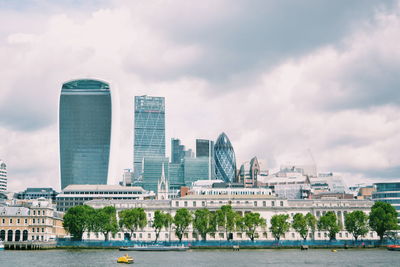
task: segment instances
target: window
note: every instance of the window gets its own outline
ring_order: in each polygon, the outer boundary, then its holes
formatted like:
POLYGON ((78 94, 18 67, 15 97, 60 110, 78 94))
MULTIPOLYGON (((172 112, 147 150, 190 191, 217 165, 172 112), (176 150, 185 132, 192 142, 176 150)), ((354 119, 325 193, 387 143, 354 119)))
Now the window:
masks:
POLYGON ((32 232, 35 232, 35 228, 32 228, 32 232))
POLYGON ((17 224, 20 224, 20 219, 17 219, 17 224))
POLYGON ((266 240, 268 237, 267 233, 265 232, 264 231, 263 236, 266 240))
POLYGON ((295 234, 293 232, 292 234, 292 238, 295 238, 295 234))
POLYGON ((33 211, 33 215, 36 215, 36 211, 33 211))
POLYGON ((150 240, 151 236, 151 233, 148 233, 148 237, 150 240))
POLYGON ((193 201, 193 207, 196 207, 196 201, 193 201))
POLYGON ((219 233, 219 237, 222 238, 224 238, 224 233, 219 233))
POLYGON ((179 201, 176 201, 176 207, 179 207, 179 201))
POLYGON ((13 222, 12 218, 11 220, 10 218, 10 224, 14 223, 13 222))
POLYGON ((205 201, 202 201, 202 206, 205 207, 205 203, 206 205, 205 201))
POLYGON ((254 201, 254 205, 256 208, 257 204, 257 201, 254 201))
POLYGON ((44 232, 44 228, 42 228, 42 232, 44 232))
POLYGON ((266 201, 263 201, 263 205, 265 208, 266 204, 266 201))
POLYGON ((280 206, 283 206, 283 201, 280 201, 280 206))
POLYGON ((5 224, 5 219, 2 219, 2 223, 5 224))
POLYGON ((33 224, 35 224, 36 220, 34 218, 33 220, 33 224))
POLYGON ((140 240, 142 237, 142 233, 140 233, 139 236, 140 240))
POLYGON ((25 224, 29 223, 28 222, 27 218, 26 220, 25 218, 25 224))
POLYGON ((184 206, 187 207, 188 205, 187 201, 184 201, 184 206))
POLYGON ((184 238, 188 239, 186 238, 188 238, 188 233, 184 233, 184 238))
POLYGON ((43 225, 45 222, 44 217, 42 220, 43 225))
POLYGON ((271 204, 271 206, 275 206, 275 201, 272 201, 271 204))

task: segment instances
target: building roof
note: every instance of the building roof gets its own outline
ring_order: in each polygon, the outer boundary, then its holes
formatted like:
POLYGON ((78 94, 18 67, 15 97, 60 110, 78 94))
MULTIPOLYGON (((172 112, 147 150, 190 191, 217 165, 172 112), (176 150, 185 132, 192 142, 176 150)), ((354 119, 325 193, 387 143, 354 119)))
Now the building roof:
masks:
POLYGON ((137 186, 129 187, 117 185, 69 185, 63 189, 63 192, 78 191, 120 191, 124 192, 129 191, 129 192, 134 191, 139 191, 143 192, 147 191, 145 190, 141 187, 137 186))
POLYGON ((109 89, 109 84, 105 82, 99 80, 89 79, 77 79, 79 80, 74 80, 67 82, 63 84, 62 89, 93 89, 97 90, 102 89, 109 89))
POLYGON ((29 214, 29 208, 23 207, 0 207, 0 216, 28 216, 29 214))

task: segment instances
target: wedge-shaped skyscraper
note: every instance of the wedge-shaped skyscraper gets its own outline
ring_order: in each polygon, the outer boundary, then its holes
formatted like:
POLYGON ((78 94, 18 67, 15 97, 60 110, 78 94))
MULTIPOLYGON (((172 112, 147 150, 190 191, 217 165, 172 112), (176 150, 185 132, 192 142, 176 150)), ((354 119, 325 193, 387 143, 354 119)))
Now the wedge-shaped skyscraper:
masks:
POLYGON ((108 83, 96 80, 86 79, 74 80, 63 84, 60 99, 59 121, 60 155, 61 185, 62 189, 71 184, 107 184, 111 136, 112 110, 110 87, 108 83))
POLYGON ((214 147, 215 159, 215 165, 216 179, 220 179, 226 182, 231 183, 236 181, 236 160, 234 150, 229 139, 225 133, 219 135, 214 147))

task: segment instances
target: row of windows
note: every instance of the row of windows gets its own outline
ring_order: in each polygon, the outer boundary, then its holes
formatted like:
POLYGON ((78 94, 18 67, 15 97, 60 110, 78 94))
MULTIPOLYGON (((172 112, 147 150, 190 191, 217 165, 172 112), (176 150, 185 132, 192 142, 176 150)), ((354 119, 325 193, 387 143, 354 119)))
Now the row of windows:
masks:
MULTIPOLYGON (((22 223, 20 222, 23 221, 23 224, 28 224, 28 219, 22 219, 24 220, 18 219, 17 219, 14 221, 11 217, 9 220, 9 224, 13 224, 13 222, 16 222, 17 225, 22 223)), ((32 224, 38 224, 42 223, 43 224, 45 223, 45 219, 43 218, 40 220, 39 218, 35 219, 36 218, 32 219, 32 224)), ((1 220, 2 224, 6 224, 6 219, 2 218, 4 219, 1 220)))
POLYGON ((373 199, 382 198, 396 198, 396 197, 400 198, 400 192, 398 193, 374 193, 372 196, 373 199))
POLYGON ((97 194, 102 194, 100 195, 109 194, 113 195, 118 194, 122 195, 125 194, 142 194, 142 192, 140 191, 123 191, 119 192, 115 191, 116 192, 110 191, 88 191, 84 192, 80 191, 67 191, 63 193, 66 194, 71 194, 80 195, 97 194))
MULTIPOLYGON (((78 198, 80 197, 60 198, 62 197, 58 198, 57 197, 57 202, 62 201, 83 201, 92 200, 95 198, 91 197, 84 197, 78 198)), ((103 197, 103 199, 125 199, 132 200, 137 199, 139 198, 134 196, 128 197, 115 197, 109 196, 111 197, 103 197)))
MULTIPOLYGON (((238 201, 230 201, 226 204, 243 204, 252 205, 256 207, 260 204, 262 205, 260 206, 266 207, 267 205, 267 201, 262 201, 262 203, 259 203, 259 201, 242 201, 244 202, 238 201)), ((271 201, 271 206, 273 207, 279 204, 279 206, 284 206, 284 201, 276 201, 271 201)), ((210 201, 209 204, 224 204, 224 202, 222 201, 210 201)), ((192 204, 193 208, 197 206, 197 202, 193 200, 192 204)), ((180 206, 180 201, 176 201, 175 204, 176 208, 180 206)), ((206 206, 206 201, 202 201, 201 204, 202 208, 206 206)), ((184 207, 188 207, 188 201, 184 201, 183 205, 184 207)))

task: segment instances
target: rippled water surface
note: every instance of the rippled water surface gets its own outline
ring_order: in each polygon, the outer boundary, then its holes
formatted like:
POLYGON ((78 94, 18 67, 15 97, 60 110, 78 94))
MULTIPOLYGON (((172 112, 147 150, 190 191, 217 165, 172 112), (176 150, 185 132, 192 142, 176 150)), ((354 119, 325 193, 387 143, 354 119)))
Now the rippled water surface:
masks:
MULTIPOLYGON (((279 250, 240 250, 238 253, 230 250, 193 250, 185 252, 129 252, 128 254, 135 258, 135 262, 134 266, 171 266, 175 267, 184 266, 259 266, 371 266, 400 266, 400 252, 388 251, 385 249, 361 249, 339 250, 335 253, 327 249, 312 249, 308 251, 303 251, 291 249, 283 249, 279 250)), ((118 257, 124 255, 124 253, 114 249, 110 250, 58 250, 36 251, 0 251, 0 266, 94 266, 123 266, 125 265, 115 263, 118 257)))

